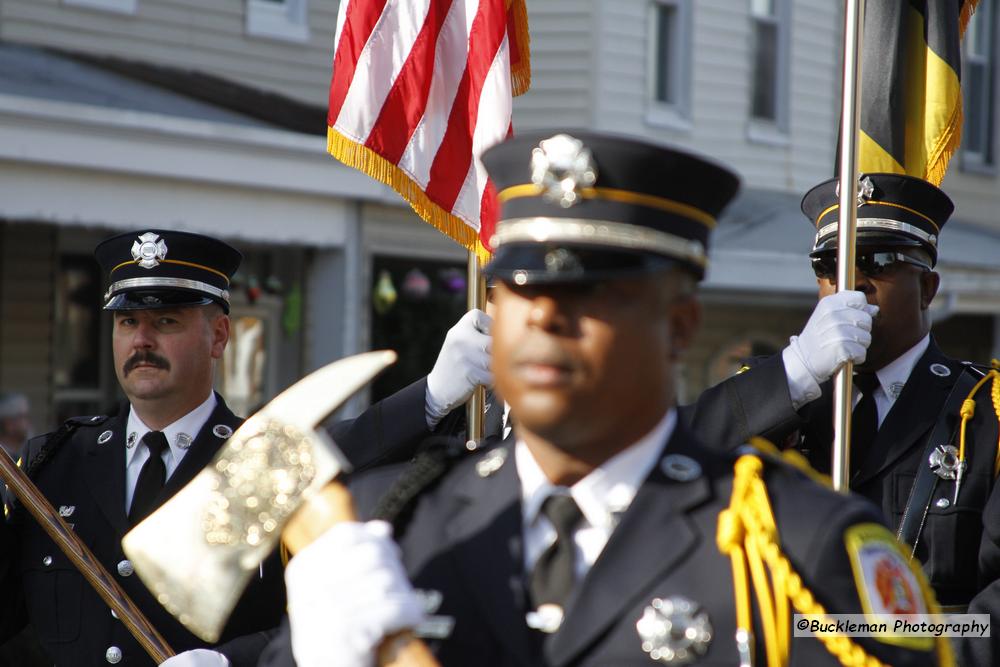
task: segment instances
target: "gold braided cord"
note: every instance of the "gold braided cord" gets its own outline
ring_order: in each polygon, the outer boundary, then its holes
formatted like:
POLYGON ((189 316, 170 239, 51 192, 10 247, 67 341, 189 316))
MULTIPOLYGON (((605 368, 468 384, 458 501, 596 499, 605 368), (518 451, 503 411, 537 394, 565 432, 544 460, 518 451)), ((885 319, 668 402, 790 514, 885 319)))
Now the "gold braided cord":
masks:
MULTIPOLYGON (((998 420, 998 428, 1000 428, 1000 369, 1000 362, 994 359, 992 363, 993 368, 986 373, 974 386, 963 401, 959 412, 961 419, 959 443, 959 461, 964 463, 966 448, 966 431, 968 422, 974 417, 976 405, 975 396, 986 383, 992 380, 991 389, 991 396, 994 412, 998 420)), ((1000 438, 999 437, 995 454, 994 465, 994 478, 1000 473, 1000 438)))
MULTIPOLYGON (((824 617, 828 612, 814 597, 781 549, 779 537, 762 472, 764 463, 757 455, 742 455, 736 462, 730 506, 721 512, 718 520, 717 545, 722 553, 730 556, 732 561, 737 628, 752 632, 752 615, 750 585, 745 574, 749 570, 757 596, 765 642, 767 667, 782 667, 788 663, 790 640, 790 607, 802 614, 824 617)), ((834 632, 815 635, 844 667, 882 667, 882 663, 849 637, 834 632)), ((953 665, 950 647, 945 639, 936 639, 939 665, 953 665)), ((756 448, 771 452, 776 451, 773 445, 756 437, 750 442, 756 448)), ((924 595, 930 602, 932 612, 938 611, 930 590, 919 576, 924 595)))

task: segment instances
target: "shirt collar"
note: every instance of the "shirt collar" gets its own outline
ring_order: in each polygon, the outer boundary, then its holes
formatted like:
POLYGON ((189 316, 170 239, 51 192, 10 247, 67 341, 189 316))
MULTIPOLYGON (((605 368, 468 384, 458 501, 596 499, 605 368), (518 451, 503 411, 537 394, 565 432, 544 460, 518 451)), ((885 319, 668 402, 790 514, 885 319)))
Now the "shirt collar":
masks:
MULTIPOLYGON (((172 457, 179 459, 190 446, 217 406, 217 400, 214 390, 203 403, 189 413, 162 429, 170 449, 172 457)), ((126 431, 126 467, 130 463, 136 450, 135 445, 139 443, 148 431, 152 430, 144 423, 130 406, 129 414, 126 431)))
MULTIPOLYGON (((589 524, 598 527, 613 525, 618 515, 627 510, 642 483, 660 457, 664 443, 671 437, 676 424, 676 410, 671 408, 660 421, 647 435, 606 461, 568 489, 589 524)), ((567 489, 552 484, 546 477, 523 440, 518 439, 515 448, 515 465, 521 484, 522 510, 527 526, 534 523, 546 498, 554 493, 565 493, 567 489)))
POLYGON ((930 335, 928 334, 915 345, 891 362, 876 372, 881 387, 884 393, 893 400, 897 398, 903 386, 907 381, 917 362, 928 348, 930 341, 930 335))

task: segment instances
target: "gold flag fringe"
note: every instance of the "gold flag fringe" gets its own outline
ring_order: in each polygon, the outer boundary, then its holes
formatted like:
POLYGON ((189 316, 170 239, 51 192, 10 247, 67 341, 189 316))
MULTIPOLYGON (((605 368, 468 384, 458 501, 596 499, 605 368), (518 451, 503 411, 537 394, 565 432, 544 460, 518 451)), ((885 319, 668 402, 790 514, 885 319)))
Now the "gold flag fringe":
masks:
POLYGON ((530 49, 530 37, 528 27, 528 20, 525 0, 512 0, 508 6, 513 13, 513 21, 515 33, 515 43, 517 47, 517 58, 512 58, 511 74, 512 90, 513 96, 518 96, 524 93, 529 89, 531 82, 530 49))
POLYGON ((373 151, 343 135, 332 127, 328 127, 328 152, 341 162, 360 171, 392 188, 404 198, 421 218, 471 252, 475 252, 483 266, 489 261, 491 254, 483 245, 476 230, 467 223, 432 201, 420 187, 401 169, 373 151))

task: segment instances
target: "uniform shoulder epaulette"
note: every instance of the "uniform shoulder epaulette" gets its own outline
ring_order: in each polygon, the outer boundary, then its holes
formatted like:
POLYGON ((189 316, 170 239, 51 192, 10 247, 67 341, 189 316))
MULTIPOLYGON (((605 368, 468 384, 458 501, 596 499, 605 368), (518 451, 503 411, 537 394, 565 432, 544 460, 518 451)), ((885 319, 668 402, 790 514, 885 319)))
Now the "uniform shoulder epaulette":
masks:
POLYGON ((33 477, 41 467, 61 445, 68 441, 77 430, 82 427, 97 426, 102 424, 108 419, 110 415, 99 415, 95 416, 82 416, 69 418, 55 432, 36 438, 29 442, 25 448, 25 458, 22 462, 22 468, 28 477, 33 477), (33 443, 41 441, 37 449, 33 447, 33 443))

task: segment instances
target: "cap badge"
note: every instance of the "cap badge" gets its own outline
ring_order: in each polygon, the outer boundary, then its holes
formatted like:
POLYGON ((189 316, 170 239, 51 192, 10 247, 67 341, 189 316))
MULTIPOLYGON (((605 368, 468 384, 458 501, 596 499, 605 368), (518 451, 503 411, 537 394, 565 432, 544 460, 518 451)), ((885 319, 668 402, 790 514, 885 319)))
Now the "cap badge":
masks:
POLYGON ((160 238, 156 233, 148 232, 139 236, 137 241, 134 242, 131 251, 133 258, 140 267, 147 269, 151 269, 159 265, 160 261, 164 260, 167 255, 167 246, 164 240, 160 238))
MULTIPOLYGON (((865 175, 859 175, 857 198, 857 206, 859 207, 867 203, 874 196, 874 184, 870 177, 865 175)), ((835 189, 838 199, 840 195, 839 181, 835 189)))
POLYGON ((673 596, 666 599, 654 598, 645 609, 643 615, 635 625, 642 643, 641 647, 652 659, 667 665, 684 665, 692 663, 705 654, 712 639, 713 631, 707 612, 696 603, 681 596, 673 596))
POLYGON ((690 457, 679 454, 671 454, 664 457, 661 462, 661 468, 665 475, 673 481, 684 482, 692 481, 698 478, 701 474, 701 467, 699 463, 690 457))
POLYGON ((565 209, 579 202, 580 189, 591 186, 596 182, 597 168, 593 161, 591 152, 582 142, 566 134, 559 134, 540 142, 532 152, 531 165, 532 183, 541 188, 546 199, 557 203, 565 209))

